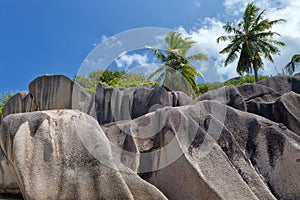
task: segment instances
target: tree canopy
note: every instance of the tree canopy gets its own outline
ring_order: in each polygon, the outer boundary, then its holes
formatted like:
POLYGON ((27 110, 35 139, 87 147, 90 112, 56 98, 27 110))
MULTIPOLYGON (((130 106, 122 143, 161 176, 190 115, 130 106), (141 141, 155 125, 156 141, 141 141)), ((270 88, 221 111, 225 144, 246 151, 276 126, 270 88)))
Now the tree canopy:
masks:
POLYGON ((74 76, 74 81, 83 87, 89 92, 94 94, 96 92, 96 88, 97 82, 100 82, 116 88, 123 89, 131 87, 141 86, 144 85, 153 85, 153 84, 149 82, 145 76, 141 74, 137 74, 130 72, 114 70, 110 70, 106 69, 107 70, 99 70, 91 72, 88 76, 78 75, 74 76))
POLYGON ((300 54, 297 54, 293 55, 290 62, 285 66, 285 70, 289 75, 293 75, 293 72, 294 74, 296 68, 300 63, 300 54))
POLYGON ((285 43, 278 40, 274 39, 275 36, 280 36, 280 34, 276 32, 270 31, 274 24, 275 25, 286 21, 284 19, 270 20, 264 18, 266 10, 260 12, 260 8, 256 7, 254 3, 249 3, 246 7, 244 12, 243 19, 235 26, 229 22, 222 27, 228 35, 220 36, 217 40, 217 42, 229 41, 229 43, 224 49, 219 52, 222 54, 228 54, 228 55, 225 61, 225 67, 229 64, 238 59, 237 71, 241 76, 244 72, 248 73, 252 70, 254 71, 255 79, 258 82, 258 70, 263 68, 264 65, 262 57, 272 62, 273 62, 272 54, 280 54, 279 46, 285 46, 285 43))
POLYGON ((202 76, 199 71, 189 63, 194 60, 206 60, 208 59, 207 55, 201 54, 201 53, 193 55, 187 55, 188 51, 192 48, 195 43, 190 37, 183 37, 181 33, 176 33, 175 31, 171 31, 165 38, 165 41, 168 46, 166 50, 162 50, 149 46, 146 47, 150 50, 153 51, 154 55, 164 64, 161 67, 150 75, 149 79, 155 78, 155 82, 160 84, 164 87, 170 90, 180 90, 190 94, 189 88, 196 90, 196 85, 197 76, 202 76))

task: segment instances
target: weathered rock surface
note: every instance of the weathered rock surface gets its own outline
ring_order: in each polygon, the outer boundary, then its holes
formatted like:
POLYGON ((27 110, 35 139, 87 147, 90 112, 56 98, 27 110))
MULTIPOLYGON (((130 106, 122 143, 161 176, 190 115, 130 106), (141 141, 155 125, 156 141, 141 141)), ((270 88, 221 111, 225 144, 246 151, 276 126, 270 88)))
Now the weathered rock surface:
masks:
POLYGON ((273 89, 277 92, 282 95, 285 93, 292 91, 293 91, 296 93, 300 93, 300 77, 296 76, 276 76, 268 78, 268 79, 257 82, 257 84, 261 84, 269 87, 273 89))
POLYGON ((17 183, 17 180, 12 170, 12 168, 10 168, 9 164, 1 149, 0 150, 0 167, 1 171, 0 176, 0 194, 21 194, 19 187, 17 183))
POLYGON ((77 109, 90 115, 95 117, 94 101, 94 97, 67 77, 63 75, 45 75, 37 78, 30 83, 29 87, 29 91, 27 94, 26 92, 18 93, 12 97, 9 101, 3 108, 3 117, 10 115, 8 114, 18 113, 38 111, 44 110, 63 109, 77 109))
POLYGON ((56 110, 18 114, 14 114, 5 118, 1 126, 1 147, 5 153, 17 178, 18 183, 25 199, 36 199, 40 200, 45 199, 166 199, 162 193, 153 186, 143 180, 132 171, 125 167, 119 162, 113 159, 109 141, 106 137, 95 119, 85 114, 78 111, 64 110, 56 110))
POLYGON ((191 97, 181 92, 169 92, 165 89, 161 87, 155 87, 143 86, 135 88, 131 88, 123 90, 122 91, 116 88, 110 87, 104 84, 98 83, 96 93, 95 102, 95 106, 98 120, 99 124, 104 124, 117 121, 128 120, 134 119, 138 117, 154 111, 160 108, 167 106, 178 106, 187 105, 192 102, 191 97))
POLYGON ((300 136, 300 94, 299 94, 292 92, 288 92, 283 95, 274 103, 273 108, 273 118, 275 122, 283 123, 286 126, 291 130, 296 133, 300 136))
POLYGON ((142 87, 120 90, 102 84, 98 84, 95 98, 66 77, 60 75, 48 76, 37 77, 30 85, 29 92, 16 94, 3 109, 4 120, 1 124, 0 135, 1 150, 0 155, 0 193, 18 194, 21 190, 25 199, 181 199, 261 199, 265 200, 286 199, 300 199, 300 98, 299 77, 285 76, 272 77, 257 84, 247 84, 236 87, 226 86, 205 94, 193 100, 182 92, 170 92, 158 87, 142 87), (55 110, 69 108, 80 110, 55 110), (39 112, 32 112, 38 110, 48 110, 39 112))
POLYGON ((225 86, 220 88, 206 93, 200 96, 193 101, 196 102, 197 102, 205 100, 214 100, 226 105, 230 106, 237 109, 244 111, 246 111, 246 104, 244 100, 242 95, 239 92, 236 87, 232 86, 225 86))
POLYGON ((129 149, 118 158, 126 165, 135 169, 139 166, 137 170, 143 178, 157 187, 170 199, 292 199, 300 199, 300 167, 299 163, 300 151, 300 137, 283 126, 261 117, 234 109, 212 101, 201 101, 194 105, 177 108, 165 108, 138 118, 129 122, 124 122, 108 124, 103 128, 105 132, 120 149, 129 149), (131 163, 123 162, 130 159, 131 163), (134 137, 128 141, 127 137, 134 137))
POLYGON ((31 97, 30 96, 27 92, 20 92, 11 97, 10 99, 5 105, 2 110, 2 113, 4 117, 9 115, 10 114, 26 112, 30 112, 30 111, 35 109, 36 108, 31 109, 32 101, 31 97))

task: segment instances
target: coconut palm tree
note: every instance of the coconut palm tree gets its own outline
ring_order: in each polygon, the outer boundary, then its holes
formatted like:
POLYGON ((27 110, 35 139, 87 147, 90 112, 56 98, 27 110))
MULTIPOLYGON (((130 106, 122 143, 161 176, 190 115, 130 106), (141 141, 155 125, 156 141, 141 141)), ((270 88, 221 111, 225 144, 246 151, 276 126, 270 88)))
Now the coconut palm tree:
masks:
POLYGON ((249 3, 246 7, 242 20, 235 27, 232 23, 228 23, 223 26, 223 28, 228 35, 221 36, 217 40, 218 43, 222 41, 229 41, 229 45, 224 48, 220 53, 223 54, 228 54, 228 55, 225 61, 225 66, 231 63, 237 59, 239 53, 239 57, 237 65, 237 72, 241 75, 245 72, 249 73, 252 69, 254 72, 256 83, 258 80, 258 70, 263 68, 264 64, 263 63, 262 57, 272 62, 273 62, 272 54, 280 54, 280 49, 276 46, 285 46, 285 43, 274 39, 275 36, 281 36, 276 32, 272 32, 271 29, 273 25, 281 23, 286 21, 283 19, 279 19, 271 21, 268 19, 264 19, 265 10, 260 12, 260 8, 256 7, 254 3, 249 3))
POLYGON ((291 60, 285 67, 286 72, 290 75, 292 75, 295 71, 296 66, 300 64, 300 54, 295 54, 291 59, 291 60))
POLYGON ((182 81, 188 85, 194 90, 196 89, 196 80, 197 76, 202 76, 199 71, 189 63, 194 60, 206 60, 208 59, 207 55, 199 54, 187 56, 188 52, 195 43, 190 37, 182 37, 182 33, 177 33, 174 31, 172 31, 165 37, 165 41, 168 46, 166 50, 162 50, 149 46, 145 46, 154 53, 158 60, 165 64, 162 66, 149 76, 149 79, 155 78, 157 83, 158 82, 164 87, 170 90, 173 89, 181 90, 180 85, 182 86, 182 81))

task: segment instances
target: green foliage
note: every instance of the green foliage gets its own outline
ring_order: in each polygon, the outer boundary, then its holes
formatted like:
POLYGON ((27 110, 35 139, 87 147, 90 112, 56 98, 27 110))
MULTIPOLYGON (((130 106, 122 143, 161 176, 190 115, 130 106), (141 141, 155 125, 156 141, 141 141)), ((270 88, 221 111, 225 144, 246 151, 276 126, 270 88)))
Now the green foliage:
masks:
POLYGON ((195 91, 197 86, 196 85, 196 77, 202 75, 194 67, 190 65, 190 62, 194 60, 206 60, 209 58, 205 55, 199 54, 188 56, 187 55, 188 50, 196 43, 189 37, 182 37, 181 33, 176 33, 175 31, 171 31, 165 38, 165 42, 167 43, 168 47, 165 53, 160 50, 150 46, 146 46, 149 50, 153 51, 154 55, 164 64, 160 68, 150 75, 149 79, 155 78, 155 82, 170 90, 180 90, 185 92, 191 95, 190 88, 195 91))
POLYGON ((237 26, 234 26, 232 23, 228 23, 222 27, 229 35, 222 36, 217 39, 217 42, 229 41, 229 45, 219 52, 228 55, 225 61, 225 67, 229 64, 238 59, 237 71, 241 76, 244 72, 249 73, 253 69, 256 81, 258 81, 258 74, 257 76, 258 69, 263 69, 263 65, 262 57, 272 62, 273 62, 272 54, 278 54, 281 52, 277 46, 284 46, 286 44, 273 38, 280 35, 276 32, 271 31, 272 26, 286 21, 284 19, 280 19, 271 21, 265 18, 264 20, 265 10, 259 12, 260 8, 256 7, 254 3, 249 3, 246 8, 243 17, 242 21, 239 22, 237 26))
POLYGON ((147 80, 145 76, 141 74, 127 73, 125 72, 127 71, 107 70, 98 70, 93 72, 92 72, 87 76, 76 75, 74 78, 74 81, 83 87, 89 92, 95 94, 96 92, 96 88, 97 82, 100 82, 116 88, 122 89, 144 85, 155 85, 147 80))
POLYGON ((299 66, 300 62, 300 54, 295 54, 291 59, 291 60, 285 67, 285 72, 290 75, 294 75, 292 74, 294 73, 297 66, 299 66))
MULTIPOLYGON (((228 86, 230 85, 237 86, 247 83, 254 83, 256 82, 255 77, 248 75, 241 77, 238 79, 232 79, 225 82, 224 81, 224 85, 228 86)), ((268 78, 268 76, 258 76, 258 80, 263 80, 268 78)))
POLYGON ((0 94, 0 118, 2 115, 2 110, 3 106, 9 101, 9 99, 14 95, 10 93, 6 93, 4 94, 0 94))
MULTIPOLYGON (((197 88, 196 93, 197 96, 201 95, 209 91, 211 91, 220 88, 224 86, 231 86, 229 85, 237 86, 248 83, 254 83, 256 82, 254 77, 249 75, 248 75, 234 79, 231 79, 227 81, 223 82, 214 82, 204 83, 198 84, 197 88)), ((268 76, 258 76, 259 81, 260 80, 263 80, 268 78, 268 76)))

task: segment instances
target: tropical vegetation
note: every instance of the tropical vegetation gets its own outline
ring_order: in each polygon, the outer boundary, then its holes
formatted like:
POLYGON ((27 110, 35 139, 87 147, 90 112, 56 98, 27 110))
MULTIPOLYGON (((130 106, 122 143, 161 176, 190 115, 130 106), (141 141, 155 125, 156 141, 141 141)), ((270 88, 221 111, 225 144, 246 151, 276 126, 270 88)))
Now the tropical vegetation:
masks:
POLYGON ((9 101, 9 99, 14 95, 10 93, 6 93, 4 94, 0 94, 0 119, 2 115, 2 110, 3 106, 9 101))
MULTIPOLYGON (((250 75, 245 75, 247 76, 243 76, 231 79, 224 82, 214 82, 202 83, 197 85, 196 96, 198 96, 212 90, 217 89, 224 86, 231 86, 229 85, 237 86, 248 83, 254 83, 256 82, 254 77, 250 75)), ((258 76, 258 79, 261 80, 267 79, 270 76, 258 76)))
POLYGON ((166 50, 162 50, 155 48, 151 46, 147 46, 148 49, 152 51, 159 61, 164 64, 158 69, 150 75, 149 80, 154 79, 155 82, 170 90, 180 90, 185 92, 189 94, 192 91, 189 89, 196 90, 197 85, 196 81, 198 76, 201 76, 200 72, 196 71, 198 70, 189 63, 194 60, 207 60, 208 56, 201 53, 193 55, 188 55, 188 51, 192 48, 195 43, 190 37, 183 37, 181 33, 176 33, 175 31, 171 31, 165 38, 165 41, 168 46, 166 50))
POLYGON ((125 71, 111 70, 105 69, 107 70, 99 70, 91 72, 88 76, 80 75, 76 75, 73 80, 84 88, 89 92, 94 94, 96 92, 96 88, 97 82, 103 83, 108 85, 114 87, 121 89, 145 85, 153 85, 155 84, 149 82, 145 76, 141 74, 137 74, 125 71))
POLYGON ((285 71, 288 73, 286 74, 293 75, 293 73, 294 73, 297 66, 299 66, 300 62, 300 54, 296 54, 294 55, 293 55, 290 62, 285 66, 285 71))
POLYGON ((275 25, 286 21, 284 19, 270 20, 264 18, 266 10, 260 12, 260 8, 259 8, 253 3, 249 3, 246 7, 242 20, 235 26, 229 22, 222 27, 228 35, 221 36, 217 38, 217 42, 229 41, 229 43, 224 49, 219 52, 222 54, 228 54, 225 63, 225 67, 229 64, 238 59, 237 68, 236 67, 237 72, 241 75, 246 72, 247 73, 251 72, 253 69, 256 82, 258 81, 258 70, 264 68, 263 58, 273 62, 272 55, 276 54, 280 54, 279 46, 285 46, 284 42, 274 39, 275 36, 280 36, 280 34, 276 32, 270 31, 274 24, 275 25))

